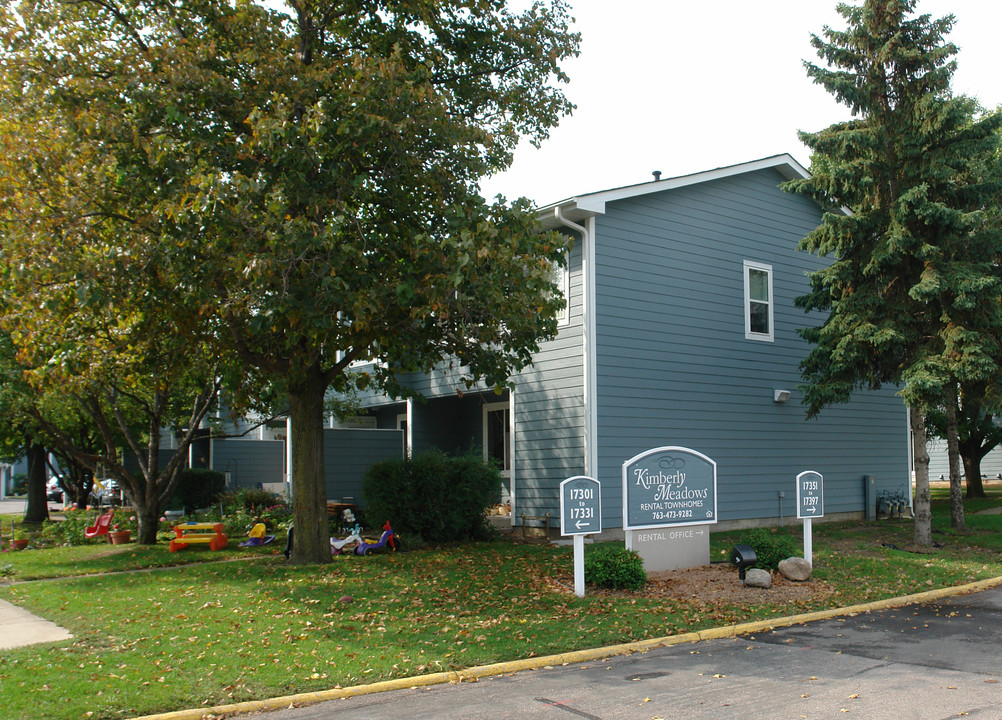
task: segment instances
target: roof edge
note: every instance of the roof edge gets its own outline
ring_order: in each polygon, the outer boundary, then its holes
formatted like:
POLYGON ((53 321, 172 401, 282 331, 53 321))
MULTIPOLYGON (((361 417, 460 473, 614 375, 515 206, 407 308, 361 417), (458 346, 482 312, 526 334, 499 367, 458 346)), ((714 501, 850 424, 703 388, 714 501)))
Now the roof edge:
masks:
POLYGON ((604 213, 606 204, 615 201, 711 181, 766 169, 777 169, 787 180, 804 179, 810 176, 810 172, 786 152, 778 155, 675 177, 579 195, 538 208, 536 212, 544 228, 548 230, 555 229, 563 225, 554 213, 558 207, 564 217, 576 222, 604 213))

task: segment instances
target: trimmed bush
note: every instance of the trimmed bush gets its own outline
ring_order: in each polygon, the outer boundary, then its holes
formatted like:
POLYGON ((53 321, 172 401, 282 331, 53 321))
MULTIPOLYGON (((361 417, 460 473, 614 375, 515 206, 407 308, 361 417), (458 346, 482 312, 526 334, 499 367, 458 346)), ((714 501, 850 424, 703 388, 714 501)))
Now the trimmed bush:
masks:
POLYGON ((776 570, 780 562, 788 557, 800 556, 800 549, 797 540, 784 531, 777 528, 757 528, 747 532, 743 537, 742 543, 752 547, 756 555, 756 567, 763 569, 776 570))
POLYGON ((615 589, 638 590, 643 587, 647 579, 642 560, 636 551, 626 549, 624 545, 619 543, 604 543, 586 548, 584 563, 585 580, 603 588, 615 589))
POLYGON ((396 533, 413 536, 429 543, 448 542, 491 537, 484 512, 496 503, 502 489, 502 478, 497 468, 472 453, 453 458, 437 450, 421 452, 410 459, 385 461, 371 466, 364 477, 362 491, 366 503, 365 516, 373 528, 377 529, 388 520, 396 533))
POLYGON ((208 507, 216 503, 225 491, 225 474, 219 471, 207 469, 184 469, 181 473, 172 499, 181 506, 187 513, 199 508, 208 507))

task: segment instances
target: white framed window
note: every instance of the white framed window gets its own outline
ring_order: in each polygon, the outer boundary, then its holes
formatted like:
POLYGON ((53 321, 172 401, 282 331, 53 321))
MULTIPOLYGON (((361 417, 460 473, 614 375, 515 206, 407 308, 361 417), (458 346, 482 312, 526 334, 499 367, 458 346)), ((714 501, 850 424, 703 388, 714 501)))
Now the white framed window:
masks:
POLYGON ((743 264, 744 282, 744 299, 745 333, 746 339, 772 342, 774 337, 773 271, 771 265, 745 260, 743 264))
POLYGON ((497 463, 503 478, 510 479, 512 463, 512 443, 510 407, 508 402, 483 404, 483 449, 485 462, 493 461, 497 463))
POLYGON ((559 326, 566 325, 569 321, 569 265, 565 254, 565 262, 563 266, 555 264, 551 267, 552 274, 551 279, 560 291, 564 300, 562 308, 556 312, 556 317, 559 326))

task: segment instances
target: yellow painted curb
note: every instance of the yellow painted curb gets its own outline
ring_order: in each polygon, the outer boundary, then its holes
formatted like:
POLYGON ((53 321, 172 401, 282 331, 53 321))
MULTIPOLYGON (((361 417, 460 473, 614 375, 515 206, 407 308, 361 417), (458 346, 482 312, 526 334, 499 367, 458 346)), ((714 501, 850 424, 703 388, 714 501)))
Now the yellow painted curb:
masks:
POLYGON ((476 680, 481 678, 597 660, 681 644, 716 639, 723 639, 840 616, 848 616, 911 604, 928 602, 990 589, 1002 584, 1001 576, 958 586, 943 588, 862 604, 761 621, 750 622, 670 636, 475 667, 458 670, 378 682, 372 684, 305 693, 203 708, 196 708, 143 716, 132 720, 203 720, 245 713, 275 710, 389 691, 476 680))

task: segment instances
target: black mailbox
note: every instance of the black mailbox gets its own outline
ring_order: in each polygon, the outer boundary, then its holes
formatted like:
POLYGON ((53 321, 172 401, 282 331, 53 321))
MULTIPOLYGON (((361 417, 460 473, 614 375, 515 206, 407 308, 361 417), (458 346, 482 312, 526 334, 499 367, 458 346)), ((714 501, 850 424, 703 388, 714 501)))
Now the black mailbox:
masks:
POLYGON ((730 562, 739 568, 739 578, 744 581, 747 568, 755 565, 757 559, 754 549, 747 545, 736 545, 731 549, 730 556, 730 562))

